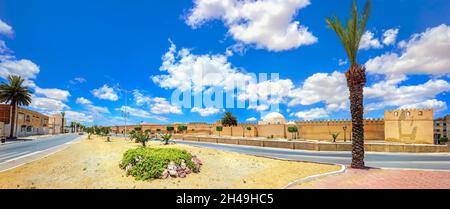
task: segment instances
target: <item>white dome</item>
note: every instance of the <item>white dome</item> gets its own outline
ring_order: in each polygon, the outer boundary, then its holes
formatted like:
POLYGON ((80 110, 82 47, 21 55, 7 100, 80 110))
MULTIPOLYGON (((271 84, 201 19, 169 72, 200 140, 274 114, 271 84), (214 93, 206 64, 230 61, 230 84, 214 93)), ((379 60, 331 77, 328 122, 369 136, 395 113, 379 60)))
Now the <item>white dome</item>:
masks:
POLYGON ((277 112, 272 112, 268 114, 264 117, 264 119, 262 120, 266 121, 276 119, 283 119, 283 120, 285 119, 283 115, 277 112))
POLYGON ((297 124, 293 121, 291 121, 285 124, 289 125, 295 125, 297 124))
POLYGON ((286 122, 286 121, 283 115, 277 112, 273 112, 268 114, 267 114, 260 123, 261 124, 285 124, 286 122))

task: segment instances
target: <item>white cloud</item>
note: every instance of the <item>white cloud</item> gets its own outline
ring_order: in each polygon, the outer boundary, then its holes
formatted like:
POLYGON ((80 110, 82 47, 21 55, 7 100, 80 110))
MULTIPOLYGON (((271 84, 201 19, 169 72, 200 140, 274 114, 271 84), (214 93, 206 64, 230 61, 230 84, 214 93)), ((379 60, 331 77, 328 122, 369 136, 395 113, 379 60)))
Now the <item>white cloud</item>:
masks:
POLYGON ((370 111, 383 108, 387 106, 404 107, 426 107, 426 105, 440 109, 446 105, 441 102, 435 102, 435 97, 442 93, 450 91, 450 84, 444 80, 430 80, 425 83, 416 85, 402 86, 398 84, 408 78, 404 77, 401 77, 398 79, 393 79, 389 78, 364 89, 366 100, 371 101, 367 106, 367 111, 370 111), (378 100, 374 102, 371 100, 378 100))
POLYGON ((242 43, 256 45, 257 48, 264 48, 273 51, 278 51, 287 50, 299 47, 303 45, 309 45, 317 42, 317 38, 309 31, 307 27, 300 25, 300 22, 293 20, 299 10, 311 4, 309 0, 276 0, 254 1, 224 0, 194 0, 195 7, 190 12, 186 20, 187 24, 195 28, 200 26, 205 22, 216 19, 222 20, 228 29, 228 34, 232 36, 237 41, 242 43))
POLYGON ((132 116, 143 118, 148 118, 152 115, 149 112, 141 109, 129 107, 130 106, 122 106, 121 108, 117 108, 116 110, 129 113, 132 116))
POLYGON ((84 106, 90 113, 95 114, 109 114, 110 112, 108 108, 106 107, 101 107, 93 105, 93 103, 89 100, 83 97, 80 97, 76 99, 76 103, 84 106))
POLYGON ((83 123, 92 123, 94 120, 92 115, 88 115, 84 113, 73 111, 65 111, 65 117, 66 119, 69 123, 73 121, 83 123))
POLYGON ((402 50, 401 54, 393 53, 385 53, 385 54, 374 58, 367 61, 365 65, 368 73, 377 74, 428 74, 435 75, 450 74, 450 27, 446 25, 441 25, 436 27, 427 29, 425 32, 413 35, 410 40, 401 42, 400 46, 402 50))
POLYGON ((409 104, 401 106, 400 109, 432 109, 436 111, 440 111, 445 110, 447 109, 447 105, 445 102, 434 99, 430 99, 432 100, 425 100, 425 101, 412 104, 409 104))
POLYGON ((253 117, 249 118, 247 118, 246 121, 251 122, 257 121, 257 118, 253 117))
MULTIPOLYGON (((7 46, 5 42, 6 41, 0 40, 0 54, 2 54, 10 52, 10 50, 7 46)), ((4 58, 2 59, 0 59, 0 61, 5 60, 4 58)))
POLYGON ((106 84, 104 85, 98 89, 96 89, 92 90, 92 94, 96 97, 100 99, 113 101, 117 101, 118 100, 118 96, 112 87, 110 87, 106 84))
POLYGON ((312 120, 316 119, 325 118, 329 117, 327 110, 326 110, 322 108, 316 108, 309 110, 305 111, 301 111, 294 114, 297 117, 306 120, 312 120))
POLYGON ((89 100, 83 97, 80 97, 76 99, 76 103, 78 104, 85 105, 89 105, 93 103, 89 100))
POLYGON ((151 100, 153 101, 151 105, 150 111, 155 114, 171 114, 169 113, 176 114, 182 114, 181 108, 178 106, 170 104, 165 98, 162 98, 158 97, 151 100))
POLYGON ((70 96, 70 92, 69 91, 53 88, 41 88, 36 86, 35 89, 35 93, 39 95, 42 95, 48 98, 57 100, 62 101, 67 101, 69 96, 70 96))
POLYGON ((139 90, 134 90, 133 92, 133 96, 135 101, 137 105, 141 106, 143 105, 150 104, 152 100, 151 97, 143 95, 139 90))
POLYGON ((267 111, 269 109, 269 105, 265 104, 261 104, 257 105, 250 105, 249 104, 248 109, 253 109, 259 112, 267 111))
POLYGON ((6 78, 10 75, 17 75, 27 80, 35 79, 40 70, 38 66, 30 60, 23 59, 21 60, 9 60, 2 62, 0 62, 0 77, 2 78, 6 78))
POLYGON ((177 52, 176 47, 172 42, 169 50, 163 57, 163 63, 159 70, 169 73, 165 75, 152 76, 152 80, 162 88, 173 89, 178 89, 182 91, 191 90, 195 92, 200 92, 209 87, 222 87, 225 89, 234 89, 236 81, 247 81, 251 79, 251 77, 243 73, 241 73, 228 62, 228 57, 220 54, 214 55, 194 55, 187 49, 183 49, 177 52))
POLYGON ((69 81, 69 82, 73 85, 84 83, 88 81, 84 78, 82 77, 81 77, 77 77, 69 81))
POLYGON ((61 101, 59 100, 49 98, 39 97, 34 97, 33 95, 32 99, 32 103, 31 101, 30 107, 43 111, 55 112, 59 112, 65 109, 68 109, 69 107, 61 101))
POLYGON ((110 112, 108 108, 107 107, 103 107, 92 105, 86 105, 86 107, 90 113, 95 114, 109 114, 110 112))
POLYGON ((159 116, 152 115, 151 113, 145 110, 137 108, 135 108, 127 106, 123 106, 119 108, 116 108, 116 112, 117 111, 125 112, 132 116, 140 118, 150 118, 162 121, 167 121, 167 118, 159 116))
POLYGON ((290 93, 290 97, 293 99, 289 102, 289 106, 302 105, 310 105, 322 102, 326 104, 327 109, 335 111, 345 109, 347 108, 349 92, 347 86, 345 75, 342 73, 336 71, 331 74, 325 73, 317 73, 311 76, 305 80, 302 87, 294 89, 290 93))
POLYGON ((201 108, 195 107, 191 109, 191 112, 196 112, 198 113, 203 117, 211 115, 217 114, 221 112, 222 112, 222 110, 217 108, 208 107, 206 108, 201 108))
POLYGON ((339 58, 338 63, 339 66, 343 66, 349 63, 348 62, 347 60, 340 59, 339 58))
POLYGON ((153 98, 149 96, 147 96, 143 94, 138 90, 134 90, 133 92, 134 100, 136 104, 136 105, 141 106, 145 105, 149 107, 150 108, 150 112, 154 114, 181 114, 183 113, 180 107, 176 105, 172 105, 166 98, 157 97, 153 98))
POLYGON ((374 33, 370 31, 366 31, 363 35, 361 39, 359 49, 366 50, 373 48, 378 49, 383 47, 383 46, 378 39, 374 37, 374 33))
POLYGON ((0 35, 3 35, 12 36, 14 32, 12 27, 0 19, 0 35))
MULTIPOLYGON (((284 102, 286 97, 288 96, 290 92, 294 87, 294 85, 291 80, 287 79, 280 79, 278 80, 270 80, 257 83, 251 83, 246 86, 238 96, 238 99, 242 101, 248 100, 251 101, 262 101, 268 104, 278 104, 284 102)), ((255 109, 250 107, 249 107, 251 109, 255 109)))
POLYGON ((393 29, 386 30, 383 35, 383 44, 387 45, 387 46, 395 44, 397 36, 399 32, 399 29, 397 28, 391 28, 393 29))

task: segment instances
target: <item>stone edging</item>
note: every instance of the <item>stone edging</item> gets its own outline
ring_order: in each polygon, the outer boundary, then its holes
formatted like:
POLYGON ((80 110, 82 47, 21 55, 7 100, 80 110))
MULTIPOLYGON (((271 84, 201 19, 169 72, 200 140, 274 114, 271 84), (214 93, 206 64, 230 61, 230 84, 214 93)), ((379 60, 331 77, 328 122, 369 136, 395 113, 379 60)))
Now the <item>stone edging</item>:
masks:
MULTIPOLYGON (((212 137, 196 136, 184 136, 179 138, 185 141, 207 142, 211 143, 228 144, 242 145, 263 147, 282 148, 298 150, 321 151, 351 151, 352 145, 348 143, 325 143, 305 141, 288 141, 266 140, 243 139, 220 137, 210 136, 212 137)), ((448 153, 450 149, 446 146, 438 145, 404 144, 384 144, 370 143, 365 143, 365 150, 368 152, 378 152, 401 153, 448 153)))
POLYGON ((338 175, 344 173, 346 170, 346 166, 345 166, 341 164, 336 164, 342 167, 341 168, 340 170, 326 173, 309 176, 301 179, 299 179, 289 183, 289 184, 282 188, 283 189, 288 189, 294 186, 305 183, 322 178, 330 176, 338 175))

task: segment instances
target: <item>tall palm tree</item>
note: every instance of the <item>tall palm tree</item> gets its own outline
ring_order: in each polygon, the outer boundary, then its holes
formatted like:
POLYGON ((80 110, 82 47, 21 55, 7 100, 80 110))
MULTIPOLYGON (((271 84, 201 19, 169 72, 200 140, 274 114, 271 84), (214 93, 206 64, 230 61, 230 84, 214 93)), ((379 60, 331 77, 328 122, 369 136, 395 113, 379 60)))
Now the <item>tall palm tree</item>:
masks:
POLYGON ((334 30, 342 43, 347 54, 351 65, 349 70, 345 73, 350 94, 350 108, 352 119, 352 133, 353 137, 352 152, 352 162, 351 167, 360 169, 365 167, 364 160, 364 134, 363 115, 364 111, 363 102, 363 91, 366 81, 365 67, 357 63, 357 55, 361 39, 365 31, 367 21, 368 21, 371 9, 371 0, 366 1, 361 18, 360 16, 359 18, 356 0, 354 0, 352 7, 351 16, 347 23, 346 27, 343 26, 337 16, 326 19, 328 26, 334 30))
POLYGON ((65 111, 61 112, 62 120, 61 130, 61 134, 64 134, 65 132, 65 112, 63 112, 65 111))
POLYGON ((15 127, 17 106, 27 106, 32 102, 31 95, 31 90, 23 85, 25 80, 19 76, 11 75, 7 77, 8 83, 1 82, 0 87, 0 103, 9 103, 12 107, 12 112, 10 122, 11 126, 10 127, 10 134, 9 138, 14 138, 14 133, 15 127))
POLYGON ((238 123, 236 117, 230 112, 226 112, 222 118, 221 121, 222 125, 227 127, 227 126, 231 127, 232 126, 237 126, 238 123))

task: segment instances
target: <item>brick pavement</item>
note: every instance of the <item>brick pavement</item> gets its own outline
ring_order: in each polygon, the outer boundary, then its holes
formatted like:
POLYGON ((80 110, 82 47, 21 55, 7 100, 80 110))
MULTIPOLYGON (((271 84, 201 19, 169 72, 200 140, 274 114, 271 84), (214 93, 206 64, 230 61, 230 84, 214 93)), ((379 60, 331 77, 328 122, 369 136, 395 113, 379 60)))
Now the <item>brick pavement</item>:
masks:
POLYGON ((339 175, 327 177, 295 186, 294 188, 309 188, 313 189, 317 188, 332 189, 346 189, 344 188, 353 189, 450 189, 450 172, 438 171, 399 170, 377 169, 372 169, 360 170, 348 168, 345 173, 339 175))

